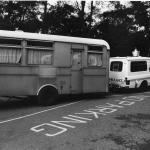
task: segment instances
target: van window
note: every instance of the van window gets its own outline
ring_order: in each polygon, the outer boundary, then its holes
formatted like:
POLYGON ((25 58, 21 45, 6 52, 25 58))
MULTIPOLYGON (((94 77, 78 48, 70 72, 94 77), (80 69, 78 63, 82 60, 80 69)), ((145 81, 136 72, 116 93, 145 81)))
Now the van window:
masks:
POLYGON ((113 61, 112 63, 111 61, 110 71, 121 72, 122 70, 123 62, 119 61, 113 61))
POLYGON ((145 61, 132 61, 131 64, 131 72, 138 72, 143 71, 147 71, 147 62, 145 61))

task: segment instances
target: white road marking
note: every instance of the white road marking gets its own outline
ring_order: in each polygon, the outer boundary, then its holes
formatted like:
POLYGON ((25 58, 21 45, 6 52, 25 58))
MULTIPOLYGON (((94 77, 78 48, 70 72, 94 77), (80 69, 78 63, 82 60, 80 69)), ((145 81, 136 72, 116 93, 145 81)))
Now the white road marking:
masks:
POLYGON ((63 105, 56 107, 48 109, 34 113, 22 116, 14 118, 8 120, 0 121, 0 124, 2 124, 13 121, 25 118, 29 117, 43 113, 49 111, 53 110, 64 107, 75 104, 80 102, 82 101, 78 101, 76 102, 71 103, 64 105, 63 105))
POLYGON ((97 119, 101 116, 102 116, 115 112, 120 108, 121 109, 139 102, 145 100, 145 98, 150 97, 150 96, 141 95, 137 96, 131 95, 133 96, 122 97, 120 100, 114 100, 113 103, 106 103, 103 105, 99 105, 89 109, 83 110, 81 112, 77 112, 72 115, 62 116, 60 120, 50 120, 49 122, 38 125, 31 128, 30 129, 31 131, 36 132, 40 132, 46 136, 50 137, 54 137, 57 135, 59 135, 67 131, 69 130, 67 129, 73 129, 77 127, 77 124, 85 124, 89 122, 87 121, 93 121, 91 120, 97 119), (94 117, 87 118, 90 114, 91 117, 91 115, 94 117), (116 102, 117 101, 117 105, 116 102), (85 114, 85 118, 84 116, 85 114), (70 124, 71 122, 71 126, 70 124), (77 117, 76 115, 77 114, 77 117))

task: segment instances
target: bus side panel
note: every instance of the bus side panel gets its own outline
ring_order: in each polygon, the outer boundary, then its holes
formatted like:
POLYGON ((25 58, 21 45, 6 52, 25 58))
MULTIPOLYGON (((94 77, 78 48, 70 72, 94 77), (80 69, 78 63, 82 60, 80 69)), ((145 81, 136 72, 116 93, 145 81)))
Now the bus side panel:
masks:
POLYGON ((54 66, 59 67, 70 67, 71 59, 71 54, 70 50, 71 48, 71 44, 67 43, 62 43, 56 42, 55 45, 54 60, 54 66))
POLYGON ((42 65, 44 66, 40 65, 39 68, 38 74, 39 80, 38 91, 41 87, 49 85, 56 86, 57 88, 56 83, 56 68, 53 67, 48 65, 42 65))
POLYGON ((7 66, 8 67, 1 67, 0 70, 0 92, 1 96, 11 96, 28 95, 34 95, 36 93, 37 89, 38 80, 37 73, 37 68, 27 67, 14 67, 16 66, 11 67, 7 66))
POLYGON ((105 88, 106 91, 104 92, 109 92, 109 65, 110 51, 105 47, 103 48, 105 52, 104 54, 105 54, 103 58, 104 64, 104 68, 106 69, 106 73, 105 80, 106 81, 104 85, 106 85, 105 88))
POLYGON ((71 44, 69 43, 55 42, 55 46, 54 59, 54 65, 57 69, 57 73, 56 74, 57 78, 57 82, 58 92, 61 94, 69 94, 70 92, 70 79, 71 74, 70 70, 71 64, 71 44))
POLYGON ((99 92, 108 92, 107 87, 106 71, 106 69, 105 68, 99 69, 100 68, 95 69, 85 68, 83 72, 83 91, 84 93, 99 92))
POLYGON ((57 68, 57 82, 58 92, 61 94, 69 94, 70 92, 70 84, 71 86, 70 80, 71 76, 71 72, 70 68, 66 68, 60 67, 62 68, 57 68))

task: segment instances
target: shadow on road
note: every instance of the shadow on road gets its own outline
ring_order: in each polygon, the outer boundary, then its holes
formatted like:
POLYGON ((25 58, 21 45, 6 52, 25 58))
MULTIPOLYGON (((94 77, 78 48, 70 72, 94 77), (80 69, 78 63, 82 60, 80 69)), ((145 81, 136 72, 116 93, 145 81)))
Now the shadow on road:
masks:
MULTIPOLYGON (((61 104, 69 103, 83 100, 83 99, 88 101, 89 100, 97 99, 98 100, 105 98, 108 96, 116 94, 130 94, 141 93, 146 91, 150 91, 150 88, 147 89, 143 91, 138 89, 114 89, 109 91, 111 92, 107 93, 96 93, 84 94, 60 95, 57 100, 54 104, 53 106, 61 104)), ((16 109, 27 108, 41 106, 37 103, 37 99, 34 97, 17 98, 11 97, 13 98, 4 97, 0 97, 0 110, 16 109)))
POLYGON ((12 98, 4 97, 0 97, 0 110, 6 110, 15 109, 19 109, 29 107, 33 107, 37 106, 37 104, 35 100, 31 100, 31 99, 27 97, 25 98, 12 98))
POLYGON ((85 100, 89 100, 98 99, 98 100, 102 98, 104 98, 109 94, 107 93, 89 93, 87 94, 78 94, 64 95, 59 96, 58 101, 56 104, 62 103, 80 101, 84 99, 85 100))
MULTIPOLYGON (((37 102, 37 98, 33 97, 17 98, 11 97, 13 98, 4 97, 0 97, 0 110, 4 110, 17 109, 27 108, 38 107, 50 107, 48 106, 42 106, 37 102)), ((103 98, 107 95, 105 94, 98 93, 94 93, 92 94, 82 94, 66 95, 60 95, 57 99, 57 100, 52 106, 60 105, 63 104, 70 103, 83 100, 83 99, 90 100, 103 98)))
POLYGON ((128 89, 110 89, 109 92, 110 95, 113 94, 111 95, 116 94, 132 94, 139 93, 148 92, 149 91, 150 93, 150 87, 146 88, 148 89, 138 89, 140 88, 136 89, 138 88, 128 89))

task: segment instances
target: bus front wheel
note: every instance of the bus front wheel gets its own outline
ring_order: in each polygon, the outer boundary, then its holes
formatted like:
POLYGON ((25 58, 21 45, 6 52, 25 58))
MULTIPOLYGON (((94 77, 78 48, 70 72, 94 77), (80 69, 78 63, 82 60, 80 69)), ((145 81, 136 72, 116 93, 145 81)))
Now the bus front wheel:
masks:
POLYGON ((55 103, 58 96, 58 92, 57 89, 51 86, 47 86, 45 87, 44 87, 39 91, 38 96, 38 103, 41 105, 46 106, 54 104, 54 101, 55 103))

